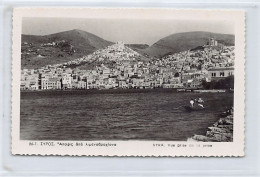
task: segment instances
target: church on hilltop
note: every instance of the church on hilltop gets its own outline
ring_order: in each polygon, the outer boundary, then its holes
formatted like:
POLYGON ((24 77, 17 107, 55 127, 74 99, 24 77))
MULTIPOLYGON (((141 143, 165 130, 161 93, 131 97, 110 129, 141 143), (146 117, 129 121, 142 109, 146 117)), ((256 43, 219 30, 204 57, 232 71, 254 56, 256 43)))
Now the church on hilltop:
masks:
POLYGON ((209 38, 208 43, 209 46, 218 46, 218 41, 214 38, 209 38))

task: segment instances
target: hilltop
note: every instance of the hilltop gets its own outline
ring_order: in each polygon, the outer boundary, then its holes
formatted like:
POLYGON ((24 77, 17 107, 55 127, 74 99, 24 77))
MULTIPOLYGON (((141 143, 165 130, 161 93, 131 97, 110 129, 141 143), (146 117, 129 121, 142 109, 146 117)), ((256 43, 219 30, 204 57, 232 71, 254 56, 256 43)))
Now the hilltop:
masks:
POLYGON ((114 44, 107 47, 103 49, 100 49, 94 52, 93 53, 83 57, 75 59, 65 63, 62 63, 62 67, 63 66, 70 68, 77 68, 87 70, 96 68, 97 66, 99 67, 105 65, 110 68, 114 68, 116 64, 129 64, 140 61, 148 61, 149 59, 144 57, 134 50, 129 47, 127 47, 124 43, 120 42, 118 42, 114 44))
MULTIPOLYGON (((103 49, 109 46, 114 44, 114 43, 103 39, 91 33, 82 30, 74 29, 75 30, 66 31, 48 35, 41 36, 35 35, 22 35, 21 53, 22 52, 21 58, 22 68, 39 68, 48 65, 63 63, 85 56, 94 52, 100 49, 103 49)), ((126 44, 126 46, 136 51, 150 47, 146 44, 126 44)))
POLYGON ((114 43, 110 42, 103 39, 93 34, 80 30, 75 29, 75 30, 68 31, 47 35, 42 36, 30 35, 22 35, 22 68, 26 67, 27 68, 32 68, 45 66, 45 65, 61 63, 80 57, 90 54, 99 49, 102 49, 114 43))
MULTIPOLYGON (((30 35, 22 35, 21 59, 22 68, 39 68, 48 65, 59 64, 68 62, 86 56, 95 52, 96 51, 107 48, 107 47, 115 44, 115 43, 105 40, 95 35, 85 31, 75 29, 75 30, 66 31, 58 33, 47 35, 42 36, 30 35)), ((235 38, 234 35, 212 33, 208 32, 190 32, 173 34, 159 40, 157 42, 150 46, 146 44, 125 44, 125 47, 129 48, 136 52, 140 55, 138 59, 147 61, 154 57, 164 57, 164 56, 184 51, 198 49, 207 44, 209 38, 215 38, 218 42, 227 46, 233 46, 235 38)))
POLYGON ((162 57, 166 55, 184 51, 196 48, 197 47, 202 46, 207 44, 209 38, 215 38, 218 42, 227 46, 234 46, 235 41, 235 37, 234 35, 224 34, 213 33, 200 31, 195 31, 197 32, 189 32, 179 33, 173 34, 159 40, 155 43, 149 47, 144 49, 140 49, 137 51, 141 53, 144 55, 148 55, 152 57, 162 57))

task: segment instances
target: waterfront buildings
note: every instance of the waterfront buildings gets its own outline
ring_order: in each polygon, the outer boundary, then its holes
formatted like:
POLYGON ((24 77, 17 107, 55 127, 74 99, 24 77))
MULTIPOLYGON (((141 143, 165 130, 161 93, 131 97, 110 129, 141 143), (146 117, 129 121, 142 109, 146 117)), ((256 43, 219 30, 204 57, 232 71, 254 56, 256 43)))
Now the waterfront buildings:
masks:
POLYGON ((73 89, 121 89, 140 88, 144 89, 153 88, 181 88, 185 87, 192 88, 200 88, 203 80, 208 82, 219 79, 224 78, 233 74, 234 58, 234 46, 229 46, 215 47, 217 44, 215 39, 210 39, 211 45, 206 45, 197 50, 191 51, 185 51, 166 56, 162 58, 150 58, 143 60, 140 54, 127 47, 121 41, 102 50, 98 50, 92 54, 61 64, 50 65, 37 69, 23 69, 21 75, 20 90, 73 89), (93 68, 83 68, 90 63, 93 68))
POLYGON ((229 76, 234 75, 234 68, 232 67, 221 67, 217 68, 210 68, 208 72, 208 80, 210 81, 222 79, 229 76))

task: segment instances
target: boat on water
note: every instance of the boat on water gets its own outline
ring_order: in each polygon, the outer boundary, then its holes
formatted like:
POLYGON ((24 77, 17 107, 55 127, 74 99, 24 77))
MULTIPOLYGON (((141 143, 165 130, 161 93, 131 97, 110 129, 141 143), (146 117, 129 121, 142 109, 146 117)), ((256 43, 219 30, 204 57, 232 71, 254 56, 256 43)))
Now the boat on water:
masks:
POLYGON ((194 107, 188 106, 184 106, 184 109, 189 112, 196 111, 201 111, 206 109, 199 106, 192 106, 194 107))

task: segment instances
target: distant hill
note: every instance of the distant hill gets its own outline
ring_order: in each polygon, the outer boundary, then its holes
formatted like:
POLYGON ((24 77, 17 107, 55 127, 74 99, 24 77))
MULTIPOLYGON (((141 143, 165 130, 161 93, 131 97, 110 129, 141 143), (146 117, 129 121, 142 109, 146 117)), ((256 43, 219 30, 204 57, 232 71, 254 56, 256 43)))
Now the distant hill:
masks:
MULTIPOLYGON (((76 30, 72 30, 43 36, 29 35, 22 35, 21 58, 21 62, 22 68, 37 68, 48 65, 60 63, 64 63, 87 55, 99 49, 103 49, 115 43, 103 39, 95 35, 85 31, 74 29, 76 30)), ((151 46, 144 44, 126 44, 126 46, 143 55, 142 60, 149 60, 149 57, 162 57, 166 55, 187 50, 194 49, 203 45, 207 44, 209 37, 213 37, 220 43, 227 45, 234 45, 234 41, 235 39, 234 35, 222 34, 211 33, 207 32, 187 32, 185 33, 179 33, 171 35, 161 39, 151 46)))
POLYGON ((93 34, 80 30, 75 29, 75 30, 68 31, 47 35, 42 36, 28 35, 22 35, 22 68, 36 68, 51 64, 61 63, 92 53, 97 50, 101 49, 113 44, 112 42, 103 39, 93 34))
POLYGON ((155 43, 151 46, 145 49, 140 49, 139 52, 145 55, 148 55, 152 57, 154 56, 158 57, 162 57, 166 55, 175 53, 187 50, 193 49, 197 47, 202 46, 207 44, 209 38, 215 38, 218 42, 219 43, 226 45, 234 45, 235 41, 235 37, 234 35, 224 34, 213 33, 200 31, 195 31, 197 32, 189 32, 173 34, 161 39, 155 43))

